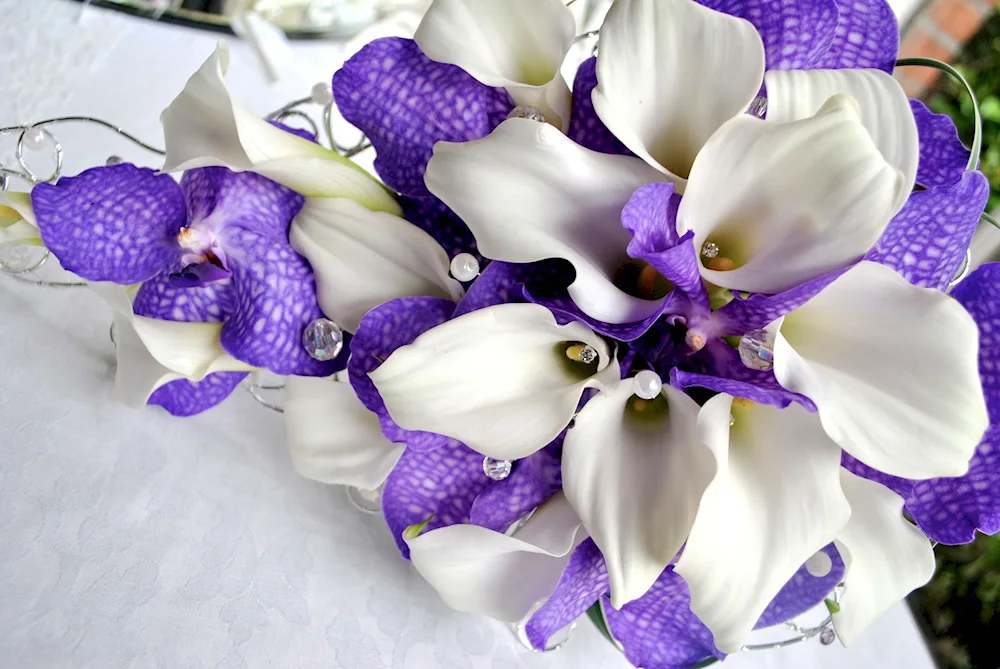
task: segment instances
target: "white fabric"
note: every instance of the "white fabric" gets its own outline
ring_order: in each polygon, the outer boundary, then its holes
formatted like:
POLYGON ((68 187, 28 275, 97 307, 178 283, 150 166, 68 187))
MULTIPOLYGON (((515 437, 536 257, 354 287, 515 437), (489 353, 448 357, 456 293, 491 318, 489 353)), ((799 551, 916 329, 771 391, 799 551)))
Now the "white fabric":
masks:
MULTIPOLYGON (((108 339, 107 307, 84 289, 46 290, 21 285, 0 274, 0 523, 5 537, 0 543, 0 659, 9 667, 273 668, 398 669, 630 669, 620 653, 583 620, 564 649, 545 655, 526 652, 505 625, 483 617, 450 611, 405 561, 379 518, 357 513, 340 489, 305 480, 295 472, 285 449, 282 417, 259 407, 246 392, 238 392, 207 416, 176 420, 160 409, 129 411, 113 401, 114 350, 108 339)), ((214 47, 217 35, 89 7, 63 0, 0 0, 0 33, 7 44, 18 44, 18 67, 0 67, 0 123, 6 125, 82 111, 112 120, 152 143, 162 140, 157 117, 214 47)), ((907 608, 897 604, 847 649, 810 643, 771 653, 738 655, 726 660, 725 669, 869 669, 934 669, 907 608)), ((271 87, 262 80, 248 45, 234 41, 229 83, 234 95, 262 114, 308 92, 314 82, 327 80, 341 58, 338 44, 326 41, 295 41, 297 64, 288 78, 271 87)), ((155 156, 82 125, 60 126, 68 175, 104 162, 110 149, 128 159, 155 166, 155 156)))

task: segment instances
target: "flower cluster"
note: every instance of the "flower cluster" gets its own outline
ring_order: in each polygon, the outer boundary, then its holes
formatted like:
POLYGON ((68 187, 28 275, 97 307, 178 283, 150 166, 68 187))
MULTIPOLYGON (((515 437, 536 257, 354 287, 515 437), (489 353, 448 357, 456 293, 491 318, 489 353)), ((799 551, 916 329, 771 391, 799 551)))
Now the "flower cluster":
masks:
POLYGON ((88 280, 115 310, 119 398, 189 416, 215 405, 255 368, 286 375, 285 417, 292 456, 300 472, 319 481, 383 489, 383 511, 401 551, 450 606, 525 625, 534 647, 596 605, 632 663, 650 669, 679 669, 742 649, 752 629, 790 620, 845 585, 834 623, 844 644, 934 572, 931 540, 956 544, 1000 529, 1000 498, 993 492, 1000 343, 993 341, 1000 267, 986 265, 951 289, 990 191, 949 120, 906 96, 892 77, 899 31, 885 0, 615 0, 600 30, 598 55, 579 65, 571 88, 560 73, 578 31, 563 0, 434 0, 414 39, 377 39, 351 58, 332 80, 338 109, 373 142, 379 181, 306 134, 256 118, 231 98, 224 84, 228 53, 221 45, 163 115, 169 175, 124 164, 97 168, 0 202, 0 234, 45 244, 69 270, 88 280), (347 346, 333 359, 303 345, 303 333, 319 322, 343 331, 347 346))

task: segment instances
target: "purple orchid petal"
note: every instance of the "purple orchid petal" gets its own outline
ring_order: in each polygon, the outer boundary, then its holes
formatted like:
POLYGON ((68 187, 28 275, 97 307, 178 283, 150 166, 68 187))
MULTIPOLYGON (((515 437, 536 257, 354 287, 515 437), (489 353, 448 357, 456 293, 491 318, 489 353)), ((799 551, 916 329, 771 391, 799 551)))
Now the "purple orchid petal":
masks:
POLYGON ((635 666, 647 669, 688 669, 700 661, 712 656, 722 659, 726 656, 715 648, 711 631, 690 611, 690 592, 684 580, 669 566, 644 596, 623 606, 620 611, 613 608, 607 598, 601 598, 604 614, 612 634, 623 646, 626 658, 635 666))
POLYGON ((544 650, 550 637, 573 622, 589 609, 601 596, 609 591, 609 580, 604 557, 592 539, 587 539, 574 550, 567 565, 552 594, 545 603, 529 620, 526 625, 526 634, 534 649, 544 650))
POLYGON ((737 293, 732 301, 712 314, 712 325, 715 336, 742 335, 753 330, 762 328, 804 304, 830 284, 849 268, 843 268, 824 275, 781 293, 774 295, 754 294, 744 299, 737 293))
POLYGON ((845 570, 844 562, 834 545, 830 544, 821 550, 831 558, 832 564, 831 570, 826 576, 818 577, 811 575, 804 564, 778 593, 765 610, 755 627, 757 629, 768 627, 789 621, 813 608, 831 595, 835 587, 842 581, 845 570))
POLYGON ((671 385, 679 389, 686 389, 692 387, 701 387, 716 392, 725 393, 750 400, 753 402, 785 408, 795 401, 815 411, 813 403, 803 396, 786 390, 778 384, 772 373, 747 369, 755 378, 751 380, 739 380, 689 372, 674 368, 671 372, 671 385))
MULTIPOLYGON (((398 348, 412 343, 419 335, 449 320, 455 308, 455 304, 445 299, 422 297, 412 297, 390 301, 369 311, 362 320, 351 344, 351 359, 348 366, 350 381, 358 397, 366 408, 378 415, 383 435, 391 442, 406 445, 407 451, 424 452, 444 447, 454 449, 462 445, 457 440, 430 432, 404 430, 391 419, 383 401, 368 374, 376 369, 398 348)), ((481 455, 479 465, 481 470, 482 460, 481 455)))
POLYGON ((169 280, 171 284, 179 288, 190 288, 203 286, 207 284, 229 279, 233 276, 231 272, 211 262, 207 261, 195 264, 187 265, 178 272, 169 274, 169 280))
POLYGON ((386 481, 382 496, 383 515, 403 556, 409 559, 409 549, 401 535, 407 527, 421 523, 431 518, 425 531, 456 524, 468 523, 472 507, 478 495, 492 482, 483 471, 483 456, 453 439, 431 451, 423 451, 407 448, 386 481))
POLYGON ((982 173, 970 170, 956 184, 914 192, 902 209, 893 219, 875 246, 864 258, 890 266, 914 285, 942 290, 948 286, 960 268, 988 199, 990 190, 988 181, 982 173))
POLYGON ((582 312, 569 297, 537 298, 525 287, 524 296, 528 301, 546 307, 556 316, 558 322, 563 323, 574 321, 583 323, 599 334, 624 342, 631 342, 640 338, 655 324, 664 313, 681 313, 689 303, 678 296, 671 295, 660 309, 642 321, 622 324, 611 324, 597 320, 582 312))
POLYGON ((520 264, 492 261, 470 287, 456 309, 453 317, 457 317, 486 307, 509 303, 520 303, 531 299, 525 296, 525 287, 530 286, 547 295, 553 292, 563 292, 573 279, 572 265, 562 260, 546 260, 540 262, 520 264))
POLYGON ((861 462, 849 454, 845 452, 842 455, 842 467, 854 474, 878 483, 895 492, 905 499, 909 497, 913 489, 915 481, 883 473, 861 462))
POLYGON ((980 267, 952 291, 952 296, 961 303, 977 322, 980 333, 979 368, 991 424, 970 463, 970 471, 962 477, 942 478, 916 482, 912 493, 907 500, 907 509, 923 530, 934 540, 949 544, 967 543, 973 540, 977 529, 986 534, 1000 532, 1000 376, 997 372, 1000 365, 1000 263, 989 263, 980 267))
POLYGON ((839 18, 833 40, 827 52, 813 67, 819 69, 876 68, 891 74, 895 66, 899 45, 899 29, 894 12, 885 0, 837 0, 839 18))
POLYGON ((505 90, 485 86, 457 66, 435 62, 425 56, 413 40, 397 38, 382 38, 371 42, 355 55, 333 77, 333 88, 338 107, 344 118, 365 133, 378 153, 374 165, 379 175, 392 189, 409 196, 429 196, 423 177, 435 143, 439 141, 462 142, 483 138, 503 121, 514 106, 505 90))
MULTIPOLYGON (((165 320, 184 322, 221 322, 228 318, 235 307, 235 294, 230 281, 218 282, 200 287, 184 288, 174 286, 165 273, 141 285, 132 306, 136 315, 165 320)), ((146 403, 161 406, 174 416, 192 416, 214 407, 231 394, 247 374, 239 372, 212 373, 199 382, 183 380, 173 381, 157 389, 146 403)))
POLYGON ((221 372, 208 375, 199 382, 179 380, 168 383, 156 390, 150 397, 146 404, 160 406, 173 415, 179 417, 193 416, 216 406, 228 397, 239 385, 248 374, 243 372, 221 372))
POLYGON ((710 309, 708 295, 701 277, 697 254, 693 244, 694 232, 690 231, 680 238, 676 231, 676 217, 681 197, 675 193, 673 184, 655 183, 638 188, 622 211, 622 225, 634 235, 627 248, 628 255, 646 262, 683 292, 691 302, 707 313, 710 309))
POLYGON ((75 177, 62 178, 54 185, 40 183, 32 190, 31 197, 43 241, 66 269, 88 280, 112 282, 127 285, 145 281, 174 266, 180 256, 177 235, 186 222, 185 200, 181 189, 171 177, 129 164, 90 169, 75 177))
POLYGON ((561 465, 559 455, 565 435, 565 430, 553 443, 541 450, 514 463, 512 473, 501 481, 488 487, 475 499, 470 514, 470 522, 500 532, 505 532, 512 524, 543 503, 561 489, 561 465))
POLYGON ((767 70, 809 69, 816 67, 833 43, 838 22, 838 9, 836 0, 799 0, 792 2, 781 0, 698 0, 699 4, 724 13, 748 20, 758 31, 764 44, 767 70))
POLYGON ((594 151, 608 154, 631 155, 633 154, 618 140, 604 124, 596 113, 592 100, 592 91, 597 86, 596 65, 596 58, 593 57, 584 61, 579 67, 574 81, 572 97, 572 109, 567 131, 567 136, 579 145, 594 151))
POLYGON ((317 142, 317 137, 310 130, 293 127, 278 121, 269 121, 270 124, 282 130, 312 142, 317 142))
MULTIPOLYGON (((190 224, 193 228, 204 229, 213 234, 222 234, 226 228, 233 226, 273 238, 277 242, 283 241, 287 243, 288 231, 292 220, 300 210, 305 200, 302 196, 283 186, 252 172, 235 172, 223 167, 208 167, 189 170, 183 176, 181 184, 187 198, 190 224)), ((220 240, 223 251, 227 251, 225 240, 220 240)))
POLYGON ((961 143, 954 121, 947 115, 932 113, 923 102, 911 98, 910 103, 917 125, 920 147, 919 165, 916 179, 917 183, 927 188, 953 185, 961 179, 966 171, 971 152, 961 143))
POLYGON ((475 237, 463 221, 439 199, 433 196, 421 197, 404 197, 399 197, 399 203, 403 211, 403 218, 431 235, 445 251, 450 259, 461 253, 469 253, 476 256, 481 266, 485 264, 484 258, 479 254, 475 237))
POLYGON ((318 307, 314 277, 308 262, 294 251, 286 238, 280 240, 231 224, 225 231, 225 245, 232 269, 237 307, 224 325, 221 334, 222 347, 235 358, 251 365, 268 369, 277 374, 308 376, 328 376, 346 367, 349 351, 347 345, 335 360, 319 361, 310 356, 302 342, 303 333, 310 322, 325 317, 318 307))

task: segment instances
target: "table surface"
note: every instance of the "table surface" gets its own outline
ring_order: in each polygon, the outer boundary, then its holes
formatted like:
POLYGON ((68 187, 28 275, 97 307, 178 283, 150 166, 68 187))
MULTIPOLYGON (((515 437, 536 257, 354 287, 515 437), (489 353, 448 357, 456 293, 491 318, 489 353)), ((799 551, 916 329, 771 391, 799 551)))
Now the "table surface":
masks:
MULTIPOLYGON (((283 421, 240 391, 208 415, 178 420, 157 409, 131 411, 111 401, 115 354, 108 338, 109 311, 85 289, 47 289, 22 285, 0 275, 0 578, 0 666, 10 669, 156 667, 171 669, 261 667, 390 669, 627 668, 622 657, 583 620, 564 649, 535 655, 523 649, 506 626, 481 617, 449 611, 400 556, 380 517, 361 514, 348 503, 343 489, 307 481, 295 475, 283 445, 283 421)), ((214 47, 217 36, 90 9, 81 18, 79 5, 62 0, 0 0, 0 38, 14 50, 0 51, 0 126, 68 114, 94 115, 116 122, 151 142, 162 143, 157 115, 214 47)), ((907 608, 898 604, 849 649, 821 646, 815 641, 784 650, 733 656, 725 667, 929 669, 933 666, 907 608)), ((315 43, 295 44, 296 65, 279 84, 267 87, 246 45, 234 43, 229 85, 253 110, 263 113, 306 93, 315 81, 327 80, 343 56, 342 45, 315 43)), ((148 164, 152 157, 94 129, 66 128, 57 133, 67 153, 66 174, 76 173, 113 153, 148 164)), ((0 145, 0 161, 13 147, 0 145)))

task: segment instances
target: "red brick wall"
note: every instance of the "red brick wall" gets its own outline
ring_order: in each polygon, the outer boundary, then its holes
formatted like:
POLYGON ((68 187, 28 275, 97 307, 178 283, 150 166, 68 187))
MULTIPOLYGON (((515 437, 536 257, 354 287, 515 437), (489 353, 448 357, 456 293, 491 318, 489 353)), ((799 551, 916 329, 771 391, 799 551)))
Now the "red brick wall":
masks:
MULTIPOLYGON (((998 0, 929 0, 905 26, 900 47, 899 58, 926 57, 950 62, 955 54, 959 53, 964 45, 977 31, 996 5, 998 0)), ((906 67, 896 69, 895 75, 911 97, 919 97, 939 76, 940 72, 929 68, 917 67, 906 67)))

